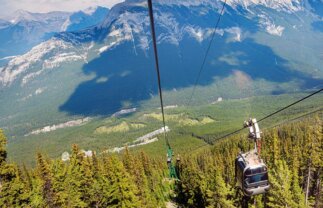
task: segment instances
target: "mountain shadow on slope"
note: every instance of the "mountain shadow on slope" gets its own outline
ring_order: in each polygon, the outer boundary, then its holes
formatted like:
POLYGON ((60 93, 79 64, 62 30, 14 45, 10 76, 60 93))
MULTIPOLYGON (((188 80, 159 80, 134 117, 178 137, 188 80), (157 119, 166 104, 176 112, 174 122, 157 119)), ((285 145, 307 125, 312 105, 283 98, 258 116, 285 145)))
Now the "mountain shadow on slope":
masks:
MULTIPOLYGON (((135 49, 133 43, 126 42, 112 50, 102 53, 100 56, 82 67, 85 74, 96 74, 94 79, 81 83, 70 97, 59 109, 72 115, 95 116, 107 116, 123 108, 125 103, 130 103, 134 106, 138 106, 141 102, 149 99, 154 95, 158 95, 157 84, 152 48, 146 51, 135 49)), ((275 54, 269 47, 256 43, 250 39, 246 39, 240 42, 238 41, 225 42, 229 37, 224 36, 216 38, 199 82, 199 86, 207 86, 214 82, 214 77, 225 78, 231 75, 234 71, 239 70, 246 74, 253 80, 262 79, 273 82, 277 84, 284 83, 294 80, 300 80, 302 84, 301 88, 307 89, 323 82, 321 80, 317 80, 289 68, 288 61, 275 54)), ((205 53, 206 41, 201 44, 188 36, 182 40, 178 46, 165 43, 158 45, 163 90, 181 89, 193 86, 202 60, 205 53)))

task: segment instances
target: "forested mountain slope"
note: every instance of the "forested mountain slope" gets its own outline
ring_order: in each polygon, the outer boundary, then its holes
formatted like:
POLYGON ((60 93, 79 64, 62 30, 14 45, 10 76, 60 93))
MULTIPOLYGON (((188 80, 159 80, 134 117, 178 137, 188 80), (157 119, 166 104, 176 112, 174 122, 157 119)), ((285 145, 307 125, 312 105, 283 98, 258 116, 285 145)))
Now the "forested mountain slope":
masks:
MULTIPOLYGON (((144 153, 137 154, 126 151, 120 155, 113 155, 103 154, 86 157, 75 144, 72 148, 72 154, 68 162, 50 159, 41 154, 37 154, 37 166, 32 169, 6 163, 6 139, 1 130, 0 135, 0 207, 165 207, 167 202, 172 201, 182 207, 239 207, 241 203, 240 197, 234 190, 235 183, 234 176, 234 160, 241 149, 245 151, 250 147, 245 134, 238 135, 216 143, 212 148, 201 149, 181 156, 180 168, 180 181, 168 180, 167 166, 163 156, 150 158, 144 153)), ((257 207, 315 207, 322 207, 322 193, 321 189, 323 148, 322 123, 322 112, 313 117, 276 127, 264 131, 262 155, 268 166, 270 176, 271 189, 267 195, 253 197, 250 202, 250 206, 257 207)))
MULTIPOLYGON (((197 92, 191 103, 196 105, 211 103, 221 96, 224 100, 268 95, 287 94, 315 89, 321 86, 323 80, 322 61, 323 36, 320 27, 322 16, 313 0, 250 0, 246 1, 236 0, 227 1, 218 29, 213 29, 223 5, 223 1, 205 0, 201 1, 191 0, 172 1, 166 0, 154 1, 157 41, 161 70, 161 76, 166 105, 186 105, 209 43, 214 33, 214 39, 197 87, 197 92)), ((81 30, 62 32, 34 47, 26 53, 10 60, 8 64, 0 67, 0 126, 8 135, 23 140, 25 134, 43 127, 86 117, 107 117, 125 108, 147 109, 147 106, 158 107, 153 100, 158 97, 153 60, 147 4, 146 0, 128 0, 114 6, 100 22, 92 27, 81 30)))

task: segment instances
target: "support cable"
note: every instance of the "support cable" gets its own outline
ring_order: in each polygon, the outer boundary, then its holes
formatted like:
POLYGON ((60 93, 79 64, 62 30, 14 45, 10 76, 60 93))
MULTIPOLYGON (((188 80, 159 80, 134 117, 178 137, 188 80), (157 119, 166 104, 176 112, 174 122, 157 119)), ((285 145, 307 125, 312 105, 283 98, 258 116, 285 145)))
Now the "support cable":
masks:
MULTIPOLYGON (((297 104, 319 93, 323 91, 323 88, 312 93, 307 96, 300 99, 278 110, 264 117, 258 121, 258 123, 263 121, 275 115, 276 114, 281 112, 292 106, 297 104)), ((225 135, 214 139, 208 143, 201 145, 196 148, 190 151, 194 151, 202 147, 212 144, 214 144, 214 141, 218 141, 233 135, 236 134, 241 131, 245 129, 247 127, 242 127, 244 128, 241 128, 225 135)), ((312 113, 314 113, 313 111, 312 113)))
POLYGON ((148 2, 148 6, 150 21, 151 28, 151 32, 153 44, 155 61, 155 65, 157 74, 158 82, 158 86, 160 101, 162 117, 164 131, 164 135, 166 143, 166 144, 169 148, 170 146, 168 139, 166 135, 166 128, 164 112, 164 108, 162 92, 161 82, 159 65, 158 54, 157 45, 156 41, 155 28, 153 12, 152 2, 151 0, 147 0, 148 2))
POLYGON ((275 126, 266 127, 264 130, 271 128, 277 128, 275 127, 280 126, 286 123, 287 123, 301 119, 305 117, 308 117, 310 115, 323 111, 323 108, 318 108, 320 109, 315 110, 299 116, 294 118, 288 119, 280 123, 273 125, 275 126))
POLYGON ((227 0, 224 0, 221 11, 219 15, 216 23, 214 27, 214 29, 212 33, 210 42, 209 43, 205 54, 200 68, 196 79, 194 85, 192 92, 186 106, 190 106, 189 105, 191 102, 193 96, 195 92, 197 84, 198 84, 200 77, 204 68, 206 61, 208 55, 212 44, 216 33, 216 31, 220 22, 221 18, 223 14, 226 3, 227 0))
POLYGON ((303 101, 315 95, 316 94, 321 93, 319 92, 323 91, 323 88, 321 88, 321 89, 314 92, 307 96, 292 103, 291 104, 284 107, 279 110, 276 111, 264 117, 258 121, 258 123, 261 122, 266 119, 286 109, 292 106, 297 104, 298 103, 303 101))

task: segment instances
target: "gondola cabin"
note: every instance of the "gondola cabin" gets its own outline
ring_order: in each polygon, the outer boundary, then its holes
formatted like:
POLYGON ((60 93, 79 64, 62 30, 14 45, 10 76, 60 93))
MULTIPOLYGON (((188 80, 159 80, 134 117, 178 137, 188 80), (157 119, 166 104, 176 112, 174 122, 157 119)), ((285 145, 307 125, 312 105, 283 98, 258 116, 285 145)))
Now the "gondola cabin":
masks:
POLYGON ((251 196, 266 193, 270 187, 268 179, 268 174, 266 165, 263 162, 258 156, 256 151, 251 151, 244 154, 239 154, 235 161, 235 170, 237 185, 242 191, 246 196, 251 196))

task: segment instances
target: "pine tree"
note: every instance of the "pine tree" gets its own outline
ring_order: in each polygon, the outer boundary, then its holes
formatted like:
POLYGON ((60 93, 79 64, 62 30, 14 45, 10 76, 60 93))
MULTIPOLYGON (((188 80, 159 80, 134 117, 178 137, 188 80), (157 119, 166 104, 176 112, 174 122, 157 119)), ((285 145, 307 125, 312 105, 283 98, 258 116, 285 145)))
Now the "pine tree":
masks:
POLYGON ((67 201, 68 195, 66 191, 65 181, 67 177, 67 169, 66 164, 64 164, 61 160, 57 160, 53 162, 51 170, 52 170, 52 178, 53 176, 52 184, 52 188, 55 194, 55 201, 54 203, 60 207, 62 207, 66 204, 65 202, 67 201))
POLYGON ((315 199, 314 204, 315 207, 323 206, 322 187, 321 183, 323 176, 322 170, 323 168, 323 125, 322 120, 319 119, 318 115, 316 115, 314 119, 316 119, 314 121, 316 125, 313 125, 313 149, 312 160, 314 168, 314 175, 313 180, 314 178, 313 185, 313 189, 312 193, 313 193, 315 199))
POLYGON ((29 202, 30 198, 30 194, 26 188, 26 184, 21 177, 21 173, 16 165, 12 164, 7 164, 6 161, 7 157, 6 146, 6 138, 1 129, 0 130, 0 207, 19 207, 26 206, 29 202))
POLYGON ((33 176, 32 185, 33 189, 32 187, 31 201, 30 203, 31 207, 46 207, 46 203, 43 196, 43 182, 41 178, 37 175, 36 174, 33 176))
POLYGON ((274 166, 278 165, 277 164, 278 159, 279 161, 280 155, 279 141, 278 137, 277 132, 275 129, 274 132, 272 136, 272 142, 271 159, 271 164, 274 166))
POLYGON ((289 168, 284 160, 280 160, 276 161, 276 166, 273 170, 272 168, 269 173, 270 173, 269 178, 270 176, 271 189, 268 195, 269 202, 266 204, 274 208, 287 207, 297 207, 297 203, 293 200, 293 195, 291 191, 292 175, 291 170, 290 172, 289 168))
POLYGON ((53 192, 52 183, 53 180, 51 172, 49 165, 45 159, 44 158, 42 154, 38 153, 37 156, 37 171, 42 181, 42 185, 43 187, 42 191, 43 197, 45 201, 46 206, 51 207, 55 207, 55 193, 53 192))
POLYGON ((292 169, 292 186, 291 190, 293 195, 293 199, 296 203, 299 208, 301 208, 305 207, 305 198, 299 183, 299 153, 299 149, 296 145, 293 150, 292 169))
POLYGON ((142 164, 143 170, 148 182, 148 191, 151 195, 156 201, 157 202, 157 206, 155 207, 163 207, 165 202, 163 201, 168 200, 168 196, 165 196, 164 192, 167 192, 168 187, 163 184, 163 180, 165 176, 164 174, 165 174, 164 170, 167 170, 166 164, 164 163, 157 162, 153 160, 150 160, 147 155, 143 152, 141 152, 139 158, 142 164))
POLYGON ((71 156, 70 161, 67 167, 66 177, 64 183, 65 188, 66 186, 65 192, 67 199, 65 202, 65 206, 70 207, 88 207, 88 205, 83 199, 83 194, 84 192, 82 184, 83 184, 83 178, 84 176, 82 172, 82 168, 81 166, 83 158, 83 154, 80 151, 77 145, 73 145, 72 148, 72 152, 71 156))
POLYGON ((125 169, 123 165, 117 158, 113 157, 112 157, 110 161, 110 162, 112 169, 110 170, 109 179, 110 184, 109 195, 107 206, 113 208, 123 208, 140 207, 140 203, 138 197, 136 196, 138 192, 137 188, 136 187, 128 174, 125 169))
POLYGON ((128 148, 127 147, 123 156, 123 163, 127 171, 131 176, 135 184, 138 189, 138 196, 142 204, 141 206, 146 207, 152 207, 152 208, 157 206, 157 202, 155 198, 151 196, 151 190, 149 190, 148 180, 147 179, 142 162, 135 157, 129 152, 128 148))
POLYGON ((230 207, 234 207, 233 201, 229 200, 229 197, 233 195, 233 191, 231 190, 230 185, 226 184, 222 177, 221 172, 218 170, 216 170, 215 173, 213 185, 215 186, 210 189, 206 191, 208 200, 207 198, 208 206, 206 206, 210 208, 213 207, 224 207, 228 208, 230 207))
POLYGON ((203 172, 199 170, 198 163, 198 159, 196 158, 191 158, 191 160, 186 160, 181 174, 182 176, 181 180, 179 183, 177 188, 180 192, 177 197, 177 201, 187 206, 192 207, 205 207, 206 201, 206 197, 207 183, 206 178, 203 172))
POLYGON ((311 198, 310 197, 311 193, 315 192, 315 188, 317 190, 315 183, 316 182, 314 177, 323 165, 322 158, 323 154, 322 145, 323 141, 322 137, 322 127, 321 122, 317 117, 316 119, 317 125, 313 125, 308 127, 305 131, 305 143, 304 154, 303 154, 306 159, 306 162, 304 170, 305 176, 304 178, 305 180, 304 190, 305 194, 305 201, 306 205, 310 205, 314 203, 315 203, 315 199, 311 198))
POLYGON ((6 147, 7 141, 5 136, 1 128, 0 130, 0 163, 1 167, 3 163, 4 164, 6 162, 7 154, 6 147))

